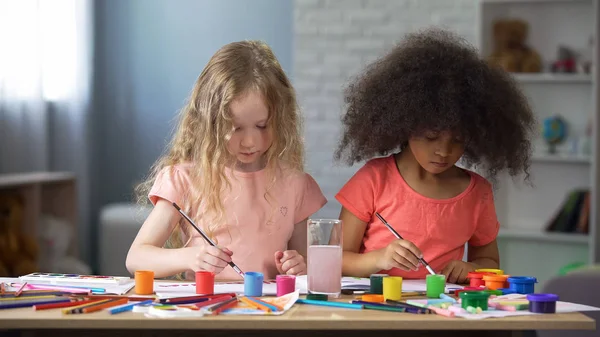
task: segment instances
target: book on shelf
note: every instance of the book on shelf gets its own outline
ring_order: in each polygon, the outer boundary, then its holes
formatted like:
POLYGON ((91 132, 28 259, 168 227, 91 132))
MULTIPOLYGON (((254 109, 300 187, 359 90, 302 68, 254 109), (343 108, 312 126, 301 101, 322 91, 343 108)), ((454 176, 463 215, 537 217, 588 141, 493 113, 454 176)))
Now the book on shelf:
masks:
POLYGON ((589 232, 590 202, 590 191, 583 189, 576 189, 569 193, 556 213, 551 219, 546 229, 549 232, 575 233, 586 234, 589 232))

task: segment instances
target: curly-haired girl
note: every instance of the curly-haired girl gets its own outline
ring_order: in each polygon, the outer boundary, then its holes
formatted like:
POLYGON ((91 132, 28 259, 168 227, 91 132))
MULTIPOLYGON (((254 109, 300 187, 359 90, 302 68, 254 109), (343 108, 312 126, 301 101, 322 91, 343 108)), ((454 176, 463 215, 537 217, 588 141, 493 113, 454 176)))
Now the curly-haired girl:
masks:
POLYGON ((480 268, 499 268, 499 255, 496 240, 499 224, 496 214, 491 183, 477 173, 455 166, 459 160, 467 167, 476 166, 491 182, 502 170, 514 177, 523 174, 528 181, 531 150, 530 136, 536 121, 526 99, 508 73, 485 63, 477 54, 476 50, 457 35, 438 29, 431 29, 410 34, 388 54, 370 65, 347 89, 345 95, 346 110, 343 120, 344 133, 335 156, 337 160, 345 159, 349 165, 365 160, 366 164, 346 183, 336 196, 342 207, 340 216, 344 224, 344 244, 343 271, 344 275, 367 276, 373 273, 384 273, 411 278, 424 278, 428 270, 419 267, 418 257, 423 257, 436 272, 446 275, 449 282, 464 282, 468 272, 480 268), (377 217, 376 212, 386 219, 405 240, 396 239, 377 217), (468 262, 461 261, 468 242, 468 262))

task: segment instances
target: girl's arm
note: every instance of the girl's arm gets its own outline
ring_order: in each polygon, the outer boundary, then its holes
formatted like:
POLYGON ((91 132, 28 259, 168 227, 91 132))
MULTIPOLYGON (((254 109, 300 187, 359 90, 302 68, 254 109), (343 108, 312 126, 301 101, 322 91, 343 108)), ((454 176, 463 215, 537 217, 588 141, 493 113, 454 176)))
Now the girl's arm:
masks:
POLYGON ((174 275, 186 271, 190 269, 190 263, 187 257, 191 255, 189 251, 191 248, 168 249, 162 248, 169 236, 181 217, 180 213, 167 201, 160 199, 155 206, 143 224, 132 244, 126 259, 126 267, 132 275, 136 270, 150 270, 154 271, 155 277, 160 278, 174 275))
POLYGON ((342 274, 357 277, 368 277, 372 274, 381 270, 376 266, 378 258, 375 253, 376 251, 363 254, 358 253, 366 230, 367 223, 361 220, 345 208, 343 206, 339 217, 342 221, 343 237, 343 251, 342 274))
POLYGON ((482 268, 497 269, 499 268, 499 252, 497 243, 496 239, 490 243, 482 246, 475 246, 469 245, 468 250, 468 261, 474 265, 478 269, 482 268))
POLYGON ((306 261, 307 251, 307 237, 308 233, 307 226, 308 228, 307 221, 309 219, 305 219, 300 222, 294 225, 294 229, 292 235, 288 244, 288 250, 296 250, 306 261))

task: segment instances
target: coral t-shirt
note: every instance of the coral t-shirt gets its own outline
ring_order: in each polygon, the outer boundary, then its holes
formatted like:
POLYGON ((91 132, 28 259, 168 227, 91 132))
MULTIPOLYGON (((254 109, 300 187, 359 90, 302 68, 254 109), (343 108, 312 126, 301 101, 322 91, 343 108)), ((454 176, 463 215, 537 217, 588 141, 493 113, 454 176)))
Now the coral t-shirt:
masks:
MULTIPOLYGON (((359 252, 366 253, 385 247, 396 238, 386 226, 374 215, 377 211, 403 238, 412 242, 422 251, 423 257, 438 274, 451 260, 463 260, 465 242, 473 246, 482 246, 494 241, 500 228, 496 214, 491 184, 481 176, 471 171, 466 170, 470 176, 470 182, 467 188, 457 196, 447 199, 435 199, 426 197, 418 193, 409 186, 398 171, 393 155, 370 160, 349 180, 335 197, 344 207, 361 220, 368 223, 359 252)), ((379 272, 407 278, 423 278, 428 274, 427 269, 421 266, 418 271, 404 271, 396 268, 379 272)))
MULTIPOLYGON (((233 186, 232 191, 223 197, 227 226, 222 226, 214 232, 214 239, 219 246, 227 248, 233 252, 232 259, 243 272, 262 272, 265 279, 274 279, 278 273, 275 263, 274 252, 286 250, 296 224, 310 216, 321 208, 327 201, 316 182, 309 174, 290 170, 279 170, 275 184, 270 191, 271 198, 265 199, 266 188, 271 182, 264 170, 248 173, 227 169, 226 174, 233 186)), ((195 167, 191 164, 187 163, 164 168, 159 174, 149 194, 150 201, 155 205, 159 198, 182 205, 187 190, 191 185, 189 172, 195 167)), ((242 278, 228 265, 215 278, 222 280, 234 280, 242 278)), ((192 228, 192 237, 187 240, 187 246, 207 245, 208 243, 192 228)), ((187 272, 185 277, 193 279, 193 273, 187 272)))

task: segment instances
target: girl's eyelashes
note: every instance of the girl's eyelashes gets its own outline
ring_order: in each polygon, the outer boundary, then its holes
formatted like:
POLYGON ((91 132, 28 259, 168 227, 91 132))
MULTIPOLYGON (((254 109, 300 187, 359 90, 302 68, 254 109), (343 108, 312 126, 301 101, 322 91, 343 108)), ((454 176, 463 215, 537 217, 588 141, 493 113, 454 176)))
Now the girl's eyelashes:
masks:
POLYGON ((267 126, 265 125, 257 125, 256 127, 260 129, 266 129, 267 126))

